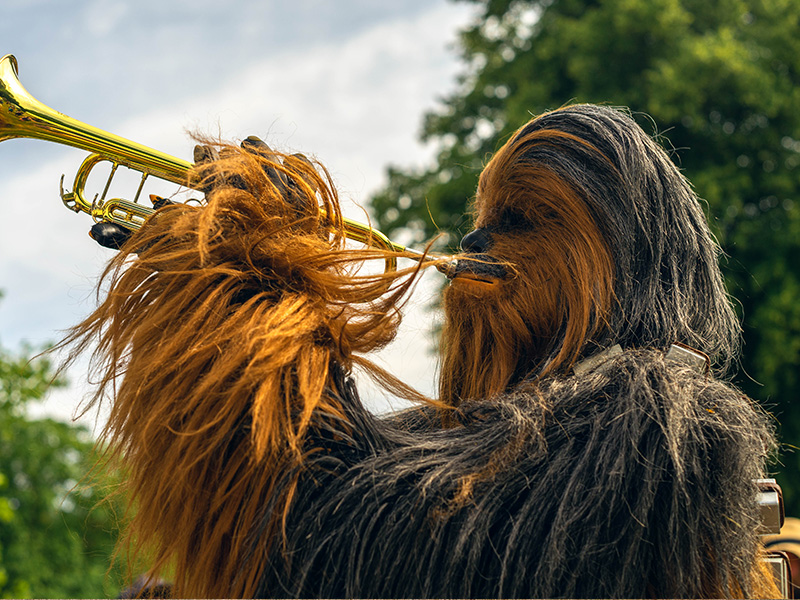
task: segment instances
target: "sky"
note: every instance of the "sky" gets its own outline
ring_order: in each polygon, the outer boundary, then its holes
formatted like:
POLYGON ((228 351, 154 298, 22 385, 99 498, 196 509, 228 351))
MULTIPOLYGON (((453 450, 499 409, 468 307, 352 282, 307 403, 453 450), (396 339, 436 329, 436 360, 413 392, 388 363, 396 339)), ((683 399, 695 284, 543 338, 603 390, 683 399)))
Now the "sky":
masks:
MULTIPOLYGON (((454 47, 458 30, 470 22, 475 8, 444 0, 291 0, 230 0, 130 0, 23 0, 2 6, 0 55, 14 54, 19 62, 19 79, 30 94, 48 106, 81 121, 173 155, 190 159, 193 145, 189 132, 204 133, 235 141, 257 134, 278 150, 311 154, 330 169, 348 215, 364 220, 359 207, 384 184, 387 165, 420 166, 431 162, 434 150, 418 141, 423 113, 436 108, 441 98, 454 90, 461 65, 454 47)), ((97 246, 87 235, 92 219, 63 208, 58 193, 61 174, 68 190, 86 152, 39 140, 11 139, 0 144, 0 346, 17 353, 25 343, 38 347, 57 340, 95 306, 94 284, 113 252, 97 246)), ((435 294, 437 273, 425 277, 407 311, 398 341, 374 358, 402 379, 427 394, 434 394, 436 363, 427 333, 437 317, 427 306, 435 294)), ((69 388, 52 392, 33 412, 69 419, 89 391, 86 360, 68 370, 69 388)), ((362 380, 359 384, 366 403, 377 412, 403 406, 362 380)), ((102 422, 102 414, 90 413, 80 419, 91 428, 102 422)), ((122 188, 115 178, 111 195, 131 197, 134 189, 122 188)))

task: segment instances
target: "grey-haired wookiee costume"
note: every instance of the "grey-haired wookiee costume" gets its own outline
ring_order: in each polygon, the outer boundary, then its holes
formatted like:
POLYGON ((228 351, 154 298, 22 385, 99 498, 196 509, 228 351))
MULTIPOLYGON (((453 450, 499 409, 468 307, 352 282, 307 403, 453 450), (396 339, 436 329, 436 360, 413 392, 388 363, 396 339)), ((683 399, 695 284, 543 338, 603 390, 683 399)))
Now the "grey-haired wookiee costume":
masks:
POLYGON ((630 351, 583 377, 557 377, 543 383, 536 394, 520 390, 498 399, 466 403, 458 410, 459 426, 442 430, 421 411, 388 422, 374 417, 362 409, 351 386, 342 385, 355 433, 348 434, 329 421, 319 430, 314 468, 305 475, 286 528, 289 535, 286 551, 276 540, 272 562, 265 573, 260 593, 267 596, 334 597, 694 597, 716 593, 703 589, 710 576, 750 593, 744 577, 754 566, 758 517, 753 480, 761 475, 765 446, 771 438, 763 417, 738 392, 678 364, 670 364, 655 351, 630 351), (484 471, 467 503, 453 505, 461 478, 484 471))
MULTIPOLYGON (((311 453, 285 525, 286 539, 273 539, 259 592, 265 596, 390 597, 689 597, 755 594, 751 578, 758 562, 756 479, 764 476, 766 458, 774 444, 770 421, 749 399, 719 378, 664 356, 671 343, 680 341, 707 352, 723 369, 735 355, 738 331, 716 262, 717 250, 692 190, 660 149, 621 111, 597 106, 574 106, 537 118, 524 128, 550 128, 569 132, 599 148, 611 163, 595 158, 578 144, 532 149, 522 159, 543 162, 581 191, 614 257, 616 306, 606 328, 585 344, 584 359, 618 343, 623 352, 582 373, 563 372, 537 379, 536 371, 524 375, 501 397, 464 401, 456 411, 452 426, 444 428, 432 409, 414 409, 393 417, 375 417, 365 410, 345 373, 338 373, 332 393, 340 395, 350 423, 319 413, 307 449, 311 453)), ((266 543, 253 531, 252 545, 266 543)), ((551 354, 558 352, 558 339, 552 340, 551 354)), ((265 523, 273 507, 264 506, 265 523)))

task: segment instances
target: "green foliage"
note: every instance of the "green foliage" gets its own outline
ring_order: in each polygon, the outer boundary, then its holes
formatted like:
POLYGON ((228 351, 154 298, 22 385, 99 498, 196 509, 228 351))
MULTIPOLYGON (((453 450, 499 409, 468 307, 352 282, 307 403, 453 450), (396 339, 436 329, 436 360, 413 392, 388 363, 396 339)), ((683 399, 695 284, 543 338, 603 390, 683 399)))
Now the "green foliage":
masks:
POLYGON ((25 413, 31 404, 41 399, 51 385, 63 385, 60 381, 53 382, 52 367, 45 358, 29 359, 29 349, 16 357, 0 347, 0 594, 4 597, 109 597, 118 593, 116 571, 108 572, 117 532, 111 503, 102 501, 106 491, 89 485, 87 473, 94 460, 92 439, 86 428, 49 419, 32 419, 25 413))
POLYGON ((779 420, 784 451, 779 476, 790 513, 800 514, 800 453, 792 449, 800 444, 800 254, 800 38, 800 0, 465 0, 477 6, 481 15, 462 35, 460 46, 465 67, 456 91, 424 119, 422 138, 438 145, 438 163, 426 169, 389 168, 389 185, 372 200, 378 226, 391 236, 408 227, 415 239, 428 239, 442 229, 454 246, 470 226, 465 215, 486 157, 532 116, 568 103, 589 102, 628 106, 642 125, 672 147, 673 157, 708 204, 709 219, 728 257, 722 266, 742 313, 745 343, 739 384, 751 395, 771 407, 779 420))

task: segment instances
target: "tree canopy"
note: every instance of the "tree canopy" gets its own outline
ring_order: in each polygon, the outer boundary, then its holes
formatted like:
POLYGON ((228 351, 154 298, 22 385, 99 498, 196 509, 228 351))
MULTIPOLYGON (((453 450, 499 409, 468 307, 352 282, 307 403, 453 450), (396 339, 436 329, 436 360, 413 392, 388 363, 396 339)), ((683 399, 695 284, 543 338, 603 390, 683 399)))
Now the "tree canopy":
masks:
POLYGON ((16 355, 0 347, 0 596, 21 598, 112 597, 119 592, 120 570, 111 568, 117 534, 115 504, 105 499, 109 490, 99 483, 100 479, 86 477, 95 462, 92 436, 85 427, 46 418, 35 419, 28 416, 27 409, 42 398, 51 385, 61 385, 57 379, 54 383, 51 364, 44 358, 31 358, 31 349, 24 349, 16 355))
POLYGON ((476 5, 477 18, 461 35, 459 46, 464 67, 456 90, 425 117, 420 136, 438 149, 436 163, 425 168, 393 166, 388 169, 388 185, 371 200, 378 227, 390 236, 406 230, 419 242, 441 232, 452 247, 470 229, 469 206, 483 164, 511 133, 533 116, 572 102, 590 102, 629 107, 644 129, 660 139, 706 203, 709 220, 727 255, 722 267, 742 317, 745 342, 738 384, 749 394, 766 405, 778 417, 783 448, 778 478, 783 488, 789 514, 800 515, 800 454, 794 451, 800 435, 800 325, 800 111, 800 0, 461 0, 476 5))

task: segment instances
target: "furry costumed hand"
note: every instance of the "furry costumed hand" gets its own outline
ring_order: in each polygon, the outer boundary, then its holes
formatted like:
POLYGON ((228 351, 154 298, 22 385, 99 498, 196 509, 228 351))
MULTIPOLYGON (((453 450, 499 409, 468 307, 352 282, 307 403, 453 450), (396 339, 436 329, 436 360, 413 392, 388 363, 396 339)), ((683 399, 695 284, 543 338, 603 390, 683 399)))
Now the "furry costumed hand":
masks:
MULTIPOLYGON (((115 223, 105 222, 100 222, 93 224, 89 236, 102 246, 112 249, 118 250, 133 236, 134 230, 115 223)), ((288 201, 297 205, 298 211, 303 209, 303 196, 286 176, 281 174, 276 168, 265 165, 264 170, 266 175, 275 186, 278 193, 288 201)), ((254 136, 248 136, 241 144, 241 148, 245 150, 272 160, 276 160, 280 164, 280 160, 263 140, 254 136)), ((211 145, 197 145, 194 149, 194 159, 196 167, 203 165, 207 166, 220 159, 219 152, 211 145)), ((246 185, 242 177, 235 173, 230 175, 229 181, 219 180, 204 182, 202 187, 204 192, 208 193, 220 185, 230 185, 246 191, 246 185)), ((155 210, 174 203, 169 200, 158 196, 151 195, 155 210)), ((292 155, 304 161, 313 169, 313 164, 301 154, 292 155)))
POLYGON ((353 272, 359 261, 385 258, 386 252, 370 249, 347 249, 338 197, 324 168, 301 156, 277 153, 251 139, 241 147, 220 144, 199 160, 192 176, 206 192, 206 206, 179 204, 165 206, 124 244, 105 270, 101 288, 108 291, 97 309, 64 340, 76 356, 91 346, 99 384, 93 402, 109 401, 109 417, 102 437, 110 459, 125 465, 125 491, 135 511, 123 539, 135 557, 151 556, 151 576, 168 574, 179 597, 221 597, 252 596, 266 563, 264 539, 278 537, 296 485, 286 473, 301 474, 308 452, 309 431, 318 420, 341 421, 343 432, 349 426, 331 378, 333 364, 347 372, 356 364, 370 365, 357 355, 379 348, 393 339, 399 321, 398 306, 413 282, 398 280, 402 273, 361 276, 353 272))
MULTIPOLYGON (((264 141, 255 136, 249 136, 241 142, 241 148, 246 151, 266 160, 262 166, 266 176, 274 186, 277 194, 287 202, 294 205, 300 215, 307 210, 313 211, 314 207, 309 205, 309 200, 313 200, 304 191, 299 189, 295 179, 282 172, 283 161, 264 141)), ((247 190, 247 184, 241 175, 237 173, 219 173, 217 178, 212 174, 208 174, 200 187, 207 193, 220 186, 229 185, 238 189, 247 190)), ((213 168, 215 162, 220 160, 220 153, 214 146, 206 145, 197 145, 194 149, 194 160, 197 168, 209 167, 213 168)), ((290 156, 305 163, 310 169, 314 169, 313 163, 302 154, 297 153, 290 156)), ((301 176, 303 180, 313 187, 313 182, 310 178, 301 176)), ((222 154, 230 156, 230 151, 222 154)))

